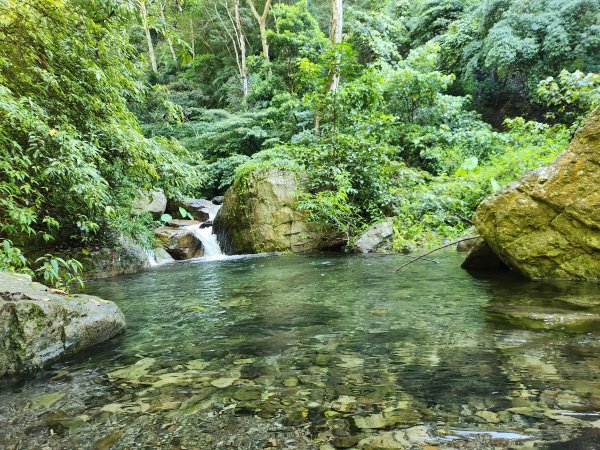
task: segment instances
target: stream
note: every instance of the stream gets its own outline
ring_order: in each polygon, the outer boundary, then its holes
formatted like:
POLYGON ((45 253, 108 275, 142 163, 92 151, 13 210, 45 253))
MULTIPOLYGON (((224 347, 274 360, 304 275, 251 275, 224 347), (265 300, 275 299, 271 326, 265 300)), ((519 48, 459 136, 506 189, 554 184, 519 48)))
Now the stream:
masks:
POLYGON ((600 450, 600 326, 591 313, 600 312, 600 288, 593 284, 561 282, 528 282, 508 273, 489 278, 476 278, 459 268, 463 255, 447 251, 436 254, 439 265, 422 260, 395 274, 393 270, 407 260, 400 255, 352 256, 334 254, 205 258, 155 268, 147 272, 89 283, 87 292, 118 303, 128 321, 126 334, 23 380, 0 381, 0 449, 258 449, 409 448, 450 449, 534 448, 600 450), (555 321, 554 310, 566 315, 567 321, 555 321))

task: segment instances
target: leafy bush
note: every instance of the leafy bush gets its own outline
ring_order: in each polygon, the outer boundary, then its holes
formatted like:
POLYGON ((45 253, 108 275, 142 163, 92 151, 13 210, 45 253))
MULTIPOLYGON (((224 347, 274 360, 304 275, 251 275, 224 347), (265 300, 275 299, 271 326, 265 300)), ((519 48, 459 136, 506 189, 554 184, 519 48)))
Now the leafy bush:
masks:
POLYGON ((48 285, 69 293, 74 286, 82 288, 85 287, 83 281, 79 274, 82 270, 82 264, 73 259, 65 259, 48 254, 34 261, 40 266, 35 270, 36 275, 48 285))

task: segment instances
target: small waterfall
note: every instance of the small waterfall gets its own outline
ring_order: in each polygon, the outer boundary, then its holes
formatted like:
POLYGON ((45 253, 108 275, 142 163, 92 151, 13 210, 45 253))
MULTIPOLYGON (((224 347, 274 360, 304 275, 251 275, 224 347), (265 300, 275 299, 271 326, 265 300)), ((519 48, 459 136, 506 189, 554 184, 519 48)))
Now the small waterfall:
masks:
POLYGON ((199 238, 203 245, 205 257, 218 257, 223 256, 223 252, 222 252, 218 242, 217 237, 213 232, 212 226, 208 227, 202 228, 197 227, 193 230, 195 235, 199 238))
MULTIPOLYGON (((194 233, 202 243, 205 257, 213 259, 220 259, 225 257, 220 247, 217 237, 213 232, 213 226, 192 225, 194 226, 183 227, 188 229, 194 233)), ((212 222, 216 216, 220 208, 220 206, 215 205, 215 207, 210 209, 208 222, 212 222)))

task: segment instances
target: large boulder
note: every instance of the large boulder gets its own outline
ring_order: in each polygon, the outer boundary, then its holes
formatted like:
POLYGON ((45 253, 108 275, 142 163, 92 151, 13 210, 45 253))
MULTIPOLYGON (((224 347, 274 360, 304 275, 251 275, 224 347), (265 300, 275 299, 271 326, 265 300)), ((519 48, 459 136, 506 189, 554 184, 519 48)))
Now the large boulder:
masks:
POLYGON ((96 297, 84 295, 61 295, 38 283, 32 282, 29 276, 0 272, 0 376, 12 375, 37 370, 62 358, 109 339, 123 331, 125 327, 124 316, 115 304, 96 297))
POLYGON ((352 247, 353 251, 360 253, 368 253, 385 252, 391 250, 391 243, 394 233, 393 219, 389 217, 389 219, 371 226, 356 240, 352 247))
POLYGON ((296 195, 302 186, 302 178, 291 171, 282 169, 256 170, 237 182, 226 192, 223 205, 214 222, 214 229, 222 249, 229 254, 237 254, 282 251, 302 252, 330 248, 340 244, 339 240, 329 238, 325 233, 319 232, 308 222, 306 214, 296 209, 296 195))
MULTIPOLYGON (((113 247, 91 248, 92 249, 75 248, 53 253, 66 259, 71 258, 75 259, 81 262, 83 267, 83 276, 87 279, 99 279, 108 278, 124 274, 133 274, 147 269, 156 264, 152 257, 152 252, 148 251, 128 238, 120 237, 113 247)), ((31 255, 35 255, 34 251, 31 255)))
POLYGON ((165 212, 167 205, 167 198, 163 190, 158 189, 147 192, 142 192, 134 202, 132 206, 133 213, 140 214, 150 212, 157 220, 165 212))
POLYGON ((509 185, 480 205, 475 214, 474 221, 476 228, 496 254, 508 265, 531 279, 567 279, 600 281, 600 108, 593 112, 585 125, 577 133, 569 147, 551 165, 532 172, 520 180, 509 185))
POLYGON ((165 250, 176 260, 185 260, 201 256, 203 255, 203 247, 200 238, 192 230, 178 227, 165 227, 167 226, 158 228, 154 232, 155 234, 162 243, 165 250))

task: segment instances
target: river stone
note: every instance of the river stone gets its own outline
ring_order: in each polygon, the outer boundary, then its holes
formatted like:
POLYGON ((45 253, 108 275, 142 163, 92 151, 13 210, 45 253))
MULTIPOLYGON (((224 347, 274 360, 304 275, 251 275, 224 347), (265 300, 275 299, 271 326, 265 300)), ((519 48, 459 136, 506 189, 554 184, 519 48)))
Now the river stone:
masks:
POLYGON ((578 310, 569 310, 551 307, 547 307, 530 305, 509 305, 497 302, 487 308, 487 319, 491 321, 507 324, 517 328, 533 330, 554 330, 575 333, 584 333, 593 332, 599 329, 600 325, 600 315, 592 311, 578 310))
POLYGON ((362 450, 398 450, 409 449, 412 444, 406 437, 405 433, 401 431, 393 431, 391 432, 383 432, 378 435, 364 439, 358 443, 358 448, 362 450))
POLYGON ((391 250, 391 241, 394 234, 393 219, 389 218, 382 222, 371 226, 359 237, 352 247, 353 251, 360 253, 368 253, 383 252, 391 250))
POLYGON ((31 277, 0 272, 0 376, 11 375, 33 371, 53 363, 62 358, 109 339, 123 331, 125 327, 124 316, 115 304, 96 297, 84 295, 63 295, 51 292, 46 286, 32 282, 31 277))
POLYGON ((174 262, 174 260, 168 252, 164 248, 160 247, 152 250, 150 253, 153 265, 157 266, 166 264, 174 262))
POLYGON ((340 245, 342 241, 329 237, 325 232, 319 232, 308 222, 306 214, 296 209, 297 195, 303 184, 302 177, 288 170, 278 169, 256 171, 235 182, 231 188, 226 192, 223 205, 214 222, 214 230, 224 251, 229 254, 259 253, 264 252, 287 251, 298 252, 325 249, 340 245))
POLYGON ((196 226, 199 228, 202 223, 202 222, 196 220, 176 219, 172 219, 167 222, 167 226, 174 228, 182 228, 187 227, 196 226))
POLYGON ((539 169, 506 187, 480 205, 473 218, 476 228, 497 255, 511 267, 531 279, 566 279, 600 281, 600 164, 600 107, 590 115, 586 124, 579 130, 568 148, 550 166, 539 169))
MULTIPOLYGON (((113 247, 91 248, 74 248, 66 250, 52 252, 57 256, 67 259, 73 258, 79 261, 83 267, 83 277, 87 279, 101 279, 113 277, 124 274, 130 274, 137 273, 150 268, 152 264, 151 259, 152 252, 148 252, 141 246, 128 238, 120 237, 113 247)), ((36 251, 28 251, 29 259, 35 259, 36 251)))
POLYGON ((203 255, 203 248, 200 239, 192 231, 184 229, 171 227, 161 227, 154 230, 155 235, 159 238, 167 252, 176 260, 184 260, 198 257, 203 255))
POLYGON ((383 414, 375 414, 368 416, 356 416, 352 418, 356 427, 360 429, 378 429, 385 428, 390 425, 390 423, 383 414))
POLYGON ((138 198, 132 203, 132 210, 134 214, 141 214, 149 212, 157 219, 160 218, 165 211, 167 206, 167 199, 162 189, 157 189, 150 191, 142 192, 138 198))
POLYGON ((184 200, 170 200, 168 204, 167 210, 173 217, 177 218, 182 217, 178 208, 183 208, 192 216, 194 220, 201 222, 205 222, 214 217, 217 213, 220 207, 209 200, 203 199, 195 199, 189 198, 184 200))

